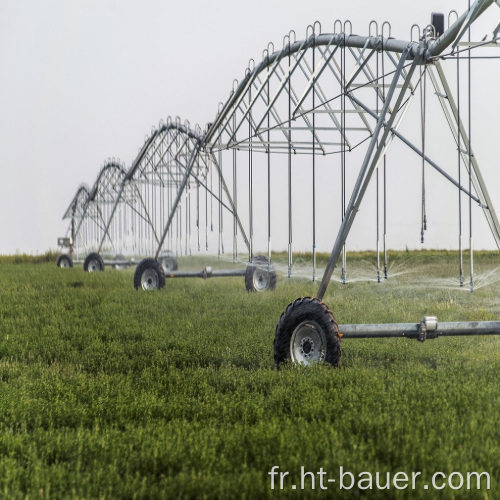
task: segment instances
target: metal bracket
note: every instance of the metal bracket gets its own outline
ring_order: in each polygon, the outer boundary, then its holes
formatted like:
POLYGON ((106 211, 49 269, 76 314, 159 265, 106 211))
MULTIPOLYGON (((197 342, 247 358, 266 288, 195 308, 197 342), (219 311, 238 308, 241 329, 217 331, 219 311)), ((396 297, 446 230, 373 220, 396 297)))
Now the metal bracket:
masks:
POLYGON ((203 276, 202 276, 204 280, 205 280, 212 277, 212 268, 211 266, 207 266, 203 271, 203 276))
POLYGON ((418 333, 418 340, 423 343, 427 339, 432 339, 437 338, 437 330, 438 322, 437 317, 433 316, 425 316, 420 323, 418 333))
POLYGON ((57 239, 58 245, 58 246, 67 248, 71 247, 72 243, 72 238, 70 237, 60 237, 57 239))

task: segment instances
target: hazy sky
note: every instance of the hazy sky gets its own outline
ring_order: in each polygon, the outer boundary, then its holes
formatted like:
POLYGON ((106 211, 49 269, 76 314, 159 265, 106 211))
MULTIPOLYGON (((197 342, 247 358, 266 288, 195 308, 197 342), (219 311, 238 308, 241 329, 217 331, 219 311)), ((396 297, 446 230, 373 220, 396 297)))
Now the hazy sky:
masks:
MULTIPOLYGON (((467 1, 442 0, 406 2, 391 0, 343 2, 328 0, 255 0, 251 1, 207 0, 174 1, 162 0, 0 0, 0 253, 28 252, 34 253, 56 248, 56 238, 66 233, 67 221, 60 220, 81 182, 92 185, 104 161, 109 157, 119 158, 129 167, 146 135, 163 118, 177 115, 203 127, 215 117, 219 102, 227 100, 234 78, 241 79, 250 58, 259 61, 269 41, 280 47, 285 34, 294 29, 299 40, 305 37, 307 25, 319 19, 324 32, 332 32, 335 19, 351 20, 354 34, 367 35, 370 20, 391 21, 393 38, 410 39, 410 28, 415 23, 425 27, 432 11, 466 10, 467 1)), ((475 137, 483 139, 484 175, 496 206, 500 211, 499 148, 497 141, 499 108, 498 83, 500 60, 491 60, 476 78, 481 96, 476 100, 479 117, 475 137)), ((494 5, 475 28, 479 39, 496 25, 500 11, 494 5)), ((493 248, 494 243, 485 226, 478 223, 479 246, 493 248)), ((454 236, 447 240, 433 240, 433 247, 453 247, 454 236)))

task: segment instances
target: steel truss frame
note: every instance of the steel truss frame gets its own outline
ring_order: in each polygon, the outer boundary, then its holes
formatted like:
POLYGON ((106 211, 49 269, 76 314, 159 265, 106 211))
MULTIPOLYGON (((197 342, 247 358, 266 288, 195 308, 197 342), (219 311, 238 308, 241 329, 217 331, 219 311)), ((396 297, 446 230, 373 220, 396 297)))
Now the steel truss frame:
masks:
MULTIPOLYGON (((292 265, 291 166, 293 156, 311 154, 314 168, 315 158, 337 154, 341 156, 342 169, 345 169, 345 153, 367 147, 349 203, 343 200, 342 221, 329 262, 321 283, 318 298, 323 297, 369 183, 382 163, 394 138, 399 139, 431 166, 481 206, 497 243, 500 248, 500 226, 476 159, 470 147, 466 131, 459 119, 454 99, 438 58, 452 42, 459 43, 464 30, 494 2, 477 0, 438 40, 427 34, 418 42, 399 40, 383 35, 358 36, 346 32, 346 24, 335 34, 316 33, 319 23, 310 27, 306 40, 296 41, 292 33, 285 38, 282 49, 272 52, 267 48, 259 65, 252 64, 204 134, 197 125, 192 131, 188 122, 181 124, 180 119, 168 120, 152 131, 130 168, 120 179, 110 180, 112 196, 105 200, 112 205, 107 218, 89 202, 75 227, 80 228, 83 220, 90 220, 98 227, 99 241, 97 248, 99 252, 118 246, 113 240, 117 238, 112 229, 115 220, 122 220, 123 227, 132 226, 136 253, 158 256, 165 245, 182 254, 182 209, 185 202, 185 219, 190 214, 191 190, 201 188, 234 217, 233 251, 236 256, 236 236, 238 228, 252 260, 253 246, 252 193, 249 202, 249 224, 245 228, 238 212, 236 190, 231 195, 220 160, 221 153, 248 151, 250 166, 254 160, 254 153, 264 153, 270 163, 271 152, 288 156, 289 276, 292 265), (464 157, 470 157, 474 192, 469 191, 398 130, 421 82, 422 74, 417 68, 428 72, 448 121, 464 157), (206 182, 209 172, 215 172, 223 189, 216 194, 206 182), (381 59, 383 70, 381 75, 377 69, 381 59)), ((184 239, 191 241, 191 229, 186 221, 184 239)), ((236 178, 236 153, 233 157, 233 177, 236 178)), ((271 235, 269 229, 268 254, 271 258, 271 235)))
POLYGON ((68 231, 71 237, 72 245, 77 254, 96 249, 102 232, 109 219, 109 207, 116 199, 118 188, 123 182, 126 172, 123 164, 114 158, 107 160, 99 172, 96 180, 90 189, 85 185, 80 186, 62 219, 70 219, 70 226, 68 231))
MULTIPOLYGON (((91 193, 101 193, 88 196, 78 222, 71 225, 76 226, 75 235, 80 235, 83 229, 93 225, 94 231, 91 235, 91 244, 87 241, 83 246, 99 253, 127 253, 133 255, 155 255, 157 259, 165 244, 169 248, 176 248, 177 253, 182 254, 182 207, 185 200, 185 217, 191 217, 191 191, 195 189, 199 204, 200 189, 205 191, 207 198, 212 197, 235 217, 244 236, 245 232, 238 216, 234 214, 234 205, 225 181, 221 180, 225 200, 207 184, 209 170, 219 171, 214 155, 200 150, 201 130, 198 126, 192 129, 187 121, 182 124, 179 118, 166 120, 146 138, 135 160, 127 171, 122 169, 121 178, 100 174, 91 193), (102 208, 103 203, 107 204, 106 217, 102 208)), ((188 251, 188 230, 186 221, 186 254, 188 251)), ((112 168, 112 161, 102 169, 107 172, 112 168)), ((198 246, 200 246, 200 236, 198 230, 198 246)), ((189 248, 191 244, 191 236, 189 232, 189 248)), ((69 216, 68 210, 64 218, 69 216)))
MULTIPOLYGON (((191 240, 190 226, 191 188, 202 188, 233 216, 233 256, 237 257, 237 235, 239 230, 248 249, 250 263, 253 257, 253 181, 254 153, 263 153, 267 160, 268 228, 268 262, 260 265, 259 273, 271 270, 271 211, 270 164, 271 153, 280 153, 287 157, 288 197, 288 276, 292 269, 292 158, 303 153, 311 156, 313 177, 313 276, 315 280, 316 158, 339 154, 342 174, 342 220, 315 299, 298 299, 289 305, 279 320, 275 335, 275 359, 278 365, 285 358, 308 364, 313 360, 326 361, 325 353, 336 343, 336 354, 328 353, 330 363, 338 364, 340 335, 332 314, 322 301, 341 256, 344 276, 346 241, 369 185, 382 164, 395 137, 422 158, 422 164, 431 166, 481 207, 500 250, 500 225, 455 99, 439 59, 448 46, 454 51, 473 22, 493 4, 495 0, 476 0, 470 8, 437 39, 428 28, 418 42, 399 40, 381 34, 362 36, 347 34, 344 23, 339 34, 316 33, 317 22, 305 40, 297 41, 291 33, 285 38, 281 49, 271 53, 268 46, 259 65, 251 64, 242 81, 237 84, 206 131, 169 119, 149 136, 127 173, 112 163, 104 167, 92 191, 81 186, 65 215, 72 219, 71 230, 76 239, 85 221, 93 222, 100 237, 98 252, 113 244, 115 221, 131 222, 133 216, 138 217, 139 241, 145 243, 139 250, 158 258, 166 243, 172 248, 176 227, 177 251, 182 229, 181 209, 185 200, 186 242, 191 240), (428 73, 470 181, 468 190, 428 156, 425 147, 425 105, 422 98, 422 148, 414 144, 398 130, 419 86, 428 73), (237 193, 238 151, 248 152, 248 237, 239 215, 237 193), (358 149, 363 151, 363 158, 348 203, 345 185, 346 153, 358 149), (230 194, 222 160, 223 154, 231 158, 233 190, 230 194), (214 171, 219 178, 219 194, 206 181, 214 171), (379 72, 380 59, 383 70, 379 72)), ((435 317, 425 317, 419 324, 345 325, 340 327, 346 338, 385 337, 405 336, 423 341, 443 335, 471 335, 500 334, 500 322, 456 323, 439 323, 435 317)), ((138 279, 143 288, 157 288, 164 277, 156 260, 142 261, 144 272, 138 279)), ((169 276, 198 277, 246 275, 248 270, 215 272, 207 268, 199 273, 189 272, 169 276)), ((496 25, 490 45, 496 45, 500 27, 496 25)), ((471 286, 472 290, 472 239, 471 235, 471 286)))

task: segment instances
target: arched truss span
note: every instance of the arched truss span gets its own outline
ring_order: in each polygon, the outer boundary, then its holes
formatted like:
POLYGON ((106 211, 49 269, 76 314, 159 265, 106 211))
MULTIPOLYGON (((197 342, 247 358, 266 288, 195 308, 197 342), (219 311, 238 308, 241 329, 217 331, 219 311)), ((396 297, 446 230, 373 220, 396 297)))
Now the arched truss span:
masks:
POLYGON ((118 187, 123 181, 126 175, 125 165, 114 159, 108 159, 108 160, 101 169, 89 195, 89 200, 92 202, 114 202, 118 193, 118 187))
MULTIPOLYGON (((165 123, 161 122, 157 129, 153 129, 151 135, 147 137, 142 148, 126 174, 126 181, 140 183, 179 186, 193 150, 197 150, 201 139, 202 130, 196 125, 192 130, 188 121, 182 123, 178 117, 174 121, 169 117, 165 123)), ((205 179, 208 168, 206 157, 201 151, 193 169, 191 178, 187 181, 191 183, 196 179, 205 179)))
MULTIPOLYGON (((500 249, 500 226, 468 137, 468 132, 461 121, 454 96, 446 79, 439 57, 451 44, 454 50, 471 23, 494 2, 489 0, 482 2, 478 1, 437 39, 432 30, 424 30, 424 36, 417 42, 398 40, 380 35, 361 36, 344 33, 327 34, 314 32, 302 41, 293 40, 291 36, 285 37, 282 49, 270 53, 265 51, 261 62, 249 68, 241 82, 236 85, 204 137, 203 147, 214 152, 247 151, 249 170, 254 169, 257 161, 254 153, 281 153, 288 157, 288 179, 282 183, 282 190, 288 190, 288 248, 291 255, 293 227, 293 179, 299 160, 293 159, 300 154, 319 156, 339 155, 343 173, 347 162, 345 154, 359 149, 356 168, 358 172, 349 201, 342 192, 342 223, 333 255, 336 262, 370 180, 384 161, 390 146, 395 138, 423 159, 423 163, 430 166, 478 204, 482 208, 497 245, 500 249), (427 73, 436 93, 432 97, 443 109, 458 150, 462 152, 462 167, 471 178, 471 186, 462 183, 426 152, 424 140, 399 131, 415 97, 421 96, 427 73)), ((313 200, 311 227, 315 234, 315 208, 313 200)), ((315 182, 315 163, 312 159, 313 193, 315 182)), ((268 176, 268 198, 271 190, 268 176)), ((311 247, 316 248, 315 236, 311 247)), ((292 265, 289 255, 289 273, 292 265)), ((422 100, 416 99, 423 108, 422 100)))
MULTIPOLYGON (((288 233, 289 275, 292 266, 291 256, 296 213, 309 219, 305 226, 312 234, 313 255, 317 246, 316 225, 332 227, 332 219, 340 215, 341 222, 332 254, 318 297, 322 297, 371 178, 378 172, 394 139, 400 141, 431 167, 482 207, 497 244, 500 248, 500 229, 465 128, 461 122, 454 96, 443 72, 439 56, 451 45, 455 48, 470 24, 492 4, 492 0, 479 0, 438 38, 427 28, 419 41, 395 40, 383 32, 363 37, 347 33, 345 24, 338 33, 317 33, 315 24, 301 42, 288 34, 280 51, 265 50, 260 64, 250 66, 204 134, 198 126, 191 128, 188 122, 168 118, 147 137, 138 155, 114 191, 114 200, 99 245, 99 252, 119 247, 125 252, 138 255, 157 255, 164 248, 175 250, 177 254, 190 253, 191 240, 197 232, 198 250, 202 246, 200 240, 201 219, 205 216, 205 242, 208 249, 208 227, 213 228, 211 203, 216 200, 219 210, 219 253, 223 247, 221 206, 229 211, 233 219, 233 255, 237 256, 237 238, 242 237, 252 257, 256 228, 264 231, 271 257, 271 227, 288 233), (432 97, 442 108, 461 158, 462 166, 471 177, 470 187, 456 179, 425 149, 425 140, 414 137, 401 128, 414 100, 423 108, 422 99, 427 75, 436 93, 432 97), (319 212, 315 204, 320 205, 320 169, 331 175, 334 165, 341 173, 338 191, 326 193, 327 202, 340 200, 334 211, 331 204, 319 212), (282 177, 278 190, 287 192, 286 202, 277 207, 270 201, 277 182, 272 179, 277 169, 282 177), (311 157, 310 179, 298 173, 296 156, 303 154, 311 157), (355 172, 351 185, 346 190, 346 174, 350 170, 355 172), (270 165, 279 154, 284 160, 276 167, 270 165), (356 160, 348 166, 347 153, 354 153, 356 160), (274 214, 280 210, 286 213, 281 219, 274 214), (312 185, 312 197, 303 195, 312 185), (291 206, 299 197, 299 209, 291 206), (263 192, 259 203, 256 192, 263 192)), ((378 242, 378 204, 377 200, 377 246, 378 242)))
MULTIPOLYGON (((123 252, 138 255, 158 254, 163 248, 174 249, 178 255, 190 252, 192 233, 192 219, 196 226, 198 248, 201 248, 200 233, 200 204, 204 199, 204 205, 208 207, 208 200, 214 199, 231 211, 231 200, 225 202, 213 186, 213 155, 201 149, 202 132, 199 126, 191 128, 189 122, 168 118, 166 122, 161 122, 158 128, 152 130, 125 176, 124 181, 120 187, 98 250, 106 252, 109 247, 118 245, 117 237, 113 235, 111 229, 121 219, 126 233, 120 233, 121 240, 119 244, 123 252), (195 199, 196 209, 192 209, 195 199)), ((223 191, 228 192, 225 184, 223 191)))
MULTIPOLYGON (((475 1, 469 12, 464 12, 446 31, 437 38, 428 33, 418 42, 399 40, 381 35, 373 36, 362 36, 344 33, 328 34, 313 34, 304 40, 291 42, 291 34, 284 38, 283 48, 271 54, 266 50, 262 62, 246 72, 245 77, 233 92, 204 137, 203 145, 217 149, 227 147, 243 146, 246 141, 237 138, 245 135, 246 130, 239 132, 245 119, 250 123, 250 136, 256 139, 254 148, 264 145, 266 150, 268 142, 263 135, 269 128, 278 129, 287 141, 291 140, 290 123, 285 127, 287 120, 299 121, 293 128, 297 131, 311 128, 311 122, 307 115, 313 113, 326 113, 331 117, 327 127, 338 131, 341 126, 334 103, 344 92, 349 96, 358 90, 373 87, 383 100, 382 84, 375 78, 373 67, 369 62, 376 53, 382 51, 387 57, 387 66, 384 72, 387 76, 394 75, 401 55, 405 54, 406 61, 417 60, 419 64, 428 64, 435 60, 451 43, 454 48, 469 27, 495 0, 475 1), (288 116, 278 113, 277 104, 281 95, 290 92, 291 107, 288 116), (316 61, 309 61, 306 55, 316 48, 316 61), (341 48, 348 48, 347 57, 343 62, 341 48), (317 98, 316 106, 311 107, 309 100, 317 98), (332 87, 328 86, 329 78, 333 82, 332 87), (271 125, 266 126, 267 116, 271 125)), ((366 112, 353 102, 353 109, 348 111, 359 115, 360 132, 371 131, 361 115, 366 112)), ((340 144, 318 140, 318 149, 323 155, 332 147, 340 144)), ((298 152, 305 146, 299 142, 291 144, 294 152, 298 152)), ((311 148, 306 145, 305 150, 310 153, 311 148)), ((341 140, 350 143, 345 136, 341 140)))
POLYGON ((123 183, 126 173, 124 165, 114 158, 107 160, 100 170, 92 188, 85 186, 80 187, 70 207, 65 214, 64 218, 71 218, 70 229, 74 248, 77 254, 84 253, 96 249, 102 236, 103 231, 108 219, 110 205, 114 203, 117 197, 119 186, 123 183))
POLYGON ((80 218, 84 215, 84 211, 90 195, 90 188, 85 184, 81 184, 78 189, 70 204, 64 214, 63 219, 80 218))
POLYGON ((271 149, 275 151, 291 149, 294 154, 305 153, 326 154, 339 151, 342 145, 352 150, 374 132, 366 116, 366 111, 350 98, 357 95, 362 101, 364 95, 375 92, 381 101, 385 97, 383 83, 377 79, 373 66, 369 62, 376 53, 382 51, 385 55, 385 74, 392 74, 397 68, 401 53, 406 51, 406 59, 410 62, 418 53, 418 43, 398 41, 380 37, 365 37, 342 34, 314 34, 302 41, 285 44, 283 48, 270 55, 266 53, 261 63, 247 73, 225 104, 204 138, 204 145, 216 150, 228 148, 246 149, 251 146, 254 151, 271 149), (344 127, 340 116, 349 114, 349 123, 344 127), (341 98, 343 94, 347 96, 346 109, 342 107, 341 98), (392 52, 388 46, 399 49, 392 52), (313 125, 313 116, 319 123, 313 125))

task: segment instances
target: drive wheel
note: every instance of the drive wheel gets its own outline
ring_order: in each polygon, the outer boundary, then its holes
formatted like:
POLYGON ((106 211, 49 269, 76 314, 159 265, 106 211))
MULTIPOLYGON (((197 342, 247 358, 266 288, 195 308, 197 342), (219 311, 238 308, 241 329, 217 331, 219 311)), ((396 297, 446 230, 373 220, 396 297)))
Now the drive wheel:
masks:
POLYGON ((308 366, 316 362, 327 362, 336 367, 340 366, 341 348, 341 341, 337 323, 332 313, 324 303, 315 298, 308 297, 298 299, 291 303, 282 314, 276 328, 274 343, 274 359, 278 368, 282 362, 290 361, 295 364, 302 364, 308 366))
POLYGON ((137 289, 141 288, 144 290, 154 290, 163 288, 165 285, 165 278, 162 267, 156 259, 148 258, 140 262, 135 271, 134 276, 134 288, 137 289))
POLYGON ((245 287, 248 292, 261 292, 267 290, 274 290, 276 286, 276 281, 277 279, 276 272, 273 265, 269 263, 267 257, 260 255, 253 258, 251 263, 248 264, 245 273, 245 287))
POLYGON ((57 266, 61 268, 72 268, 73 266, 73 262, 70 256, 66 254, 65 254, 58 256, 57 262, 57 266))
POLYGON ((97 253, 91 253, 85 259, 83 267, 85 272, 91 272, 104 271, 104 262, 101 256, 97 253))
POLYGON ((162 268, 164 273, 167 274, 178 269, 178 262, 175 256, 171 255, 160 255, 159 259, 158 260, 162 268))

